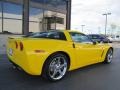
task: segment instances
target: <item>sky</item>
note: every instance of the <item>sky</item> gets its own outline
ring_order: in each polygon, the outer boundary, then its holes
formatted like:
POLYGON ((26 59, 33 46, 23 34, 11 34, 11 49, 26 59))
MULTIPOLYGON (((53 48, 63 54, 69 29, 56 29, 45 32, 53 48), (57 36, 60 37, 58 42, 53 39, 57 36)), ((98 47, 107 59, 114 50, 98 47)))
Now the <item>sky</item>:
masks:
POLYGON ((108 15, 107 34, 108 33, 117 33, 119 32, 120 34, 120 0, 72 0, 72 14, 71 25, 71 29, 74 30, 82 31, 82 26, 80 25, 85 25, 83 29, 83 32, 88 34, 89 33, 103 33, 104 35, 105 29, 105 21, 106 17, 101 14, 107 13, 111 13, 111 15, 108 15), (115 26, 115 28, 112 28, 111 30, 111 25, 115 26))

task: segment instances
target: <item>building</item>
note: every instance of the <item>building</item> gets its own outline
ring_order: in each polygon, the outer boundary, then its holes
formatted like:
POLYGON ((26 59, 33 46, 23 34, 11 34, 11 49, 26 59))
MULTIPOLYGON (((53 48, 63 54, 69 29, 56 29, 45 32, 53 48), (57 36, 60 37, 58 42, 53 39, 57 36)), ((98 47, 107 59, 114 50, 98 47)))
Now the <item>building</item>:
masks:
POLYGON ((30 32, 35 32, 51 30, 64 29, 70 29, 70 25, 71 9, 71 0, 0 0, 0 33, 7 33, 18 34, 28 34, 30 32))

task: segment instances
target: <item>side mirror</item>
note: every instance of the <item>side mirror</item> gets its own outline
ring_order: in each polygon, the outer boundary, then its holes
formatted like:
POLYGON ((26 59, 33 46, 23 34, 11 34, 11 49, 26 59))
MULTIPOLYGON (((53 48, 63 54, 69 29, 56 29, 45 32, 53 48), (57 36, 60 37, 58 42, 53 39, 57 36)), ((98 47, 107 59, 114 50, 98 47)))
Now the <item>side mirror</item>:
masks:
POLYGON ((98 43, 94 41, 93 40, 93 45, 96 45, 98 43))

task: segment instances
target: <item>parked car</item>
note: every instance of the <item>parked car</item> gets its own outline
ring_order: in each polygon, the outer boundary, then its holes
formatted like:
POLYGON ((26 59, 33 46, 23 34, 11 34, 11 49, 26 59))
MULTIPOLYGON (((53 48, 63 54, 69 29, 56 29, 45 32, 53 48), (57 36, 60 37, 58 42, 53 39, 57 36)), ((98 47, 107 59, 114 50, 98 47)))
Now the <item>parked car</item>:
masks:
POLYGON ((120 42, 120 35, 112 35, 114 36, 110 36, 108 37, 110 41, 116 42, 120 42))
POLYGON ((94 41, 99 42, 97 43, 102 43, 100 42, 105 43, 111 43, 113 42, 109 40, 111 39, 108 39, 105 35, 95 34, 89 34, 88 36, 94 41))
POLYGON ((86 35, 82 33, 74 31, 66 30, 63 31, 59 30, 56 31, 51 31, 35 33, 31 35, 24 37, 19 37, 21 38, 15 37, 9 37, 7 47, 7 53, 9 60, 13 65, 13 66, 17 68, 20 67, 26 72, 31 75, 41 75, 45 78, 52 81, 56 81, 60 80, 66 75, 67 71, 70 71, 75 69, 100 62, 109 63, 112 61, 113 53, 113 48, 111 45, 107 44, 100 44, 93 41, 86 35))

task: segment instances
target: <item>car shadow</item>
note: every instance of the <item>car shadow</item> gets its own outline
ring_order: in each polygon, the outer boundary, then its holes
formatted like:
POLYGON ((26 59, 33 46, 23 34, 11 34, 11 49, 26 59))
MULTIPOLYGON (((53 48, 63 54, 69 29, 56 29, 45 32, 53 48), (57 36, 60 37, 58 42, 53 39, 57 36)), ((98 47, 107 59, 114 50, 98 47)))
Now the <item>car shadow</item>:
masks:
POLYGON ((94 80, 94 81, 98 79, 99 78, 104 79, 104 74, 108 75, 108 73, 110 73, 114 68, 112 67, 118 64, 116 63, 120 61, 118 59, 117 61, 116 55, 114 59, 116 59, 115 61, 110 64, 106 64, 108 65, 101 63, 96 64, 92 65, 89 65, 89 66, 74 70, 67 73, 66 77, 61 80, 57 82, 51 82, 42 78, 41 76, 32 76, 28 74, 23 71, 20 71, 16 69, 13 69, 11 64, 9 63, 7 58, 6 57, 5 55, 0 62, 0 72, 3 72, 0 75, 0 89, 5 89, 3 90, 9 89, 10 86, 11 90, 15 89, 19 90, 23 89, 26 90, 30 89, 31 90, 47 90, 45 89, 52 90, 62 90, 75 89, 76 85, 78 87, 80 85, 82 89, 82 86, 86 87, 85 86, 86 81, 87 83, 91 83, 92 80, 94 80), (7 86, 9 87, 6 87, 7 86))

